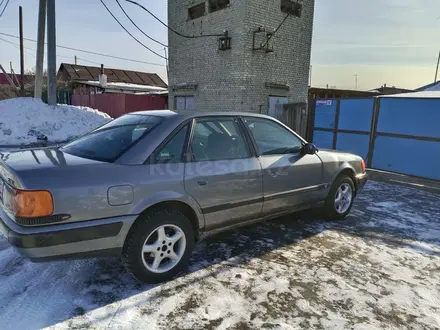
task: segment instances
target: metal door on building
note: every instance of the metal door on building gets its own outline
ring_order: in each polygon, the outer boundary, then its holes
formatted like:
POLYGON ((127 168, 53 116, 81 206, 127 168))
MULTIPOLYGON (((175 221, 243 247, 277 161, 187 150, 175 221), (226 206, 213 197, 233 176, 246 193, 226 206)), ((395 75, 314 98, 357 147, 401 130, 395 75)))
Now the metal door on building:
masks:
POLYGON ((175 109, 178 110, 195 110, 195 97, 192 95, 185 95, 183 96, 175 96, 175 109))
POLYGON ((281 121, 283 121, 284 115, 284 105, 288 103, 288 99, 287 97, 279 96, 269 96, 268 103, 268 115, 273 117, 281 121))

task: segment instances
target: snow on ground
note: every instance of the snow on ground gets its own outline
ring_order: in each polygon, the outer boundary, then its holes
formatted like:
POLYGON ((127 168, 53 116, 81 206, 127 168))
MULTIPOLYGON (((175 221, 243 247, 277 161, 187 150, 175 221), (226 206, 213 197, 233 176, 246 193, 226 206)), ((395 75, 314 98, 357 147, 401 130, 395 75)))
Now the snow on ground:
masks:
POLYGON ((170 282, 155 286, 139 284, 130 277, 117 259, 107 259, 34 264, 19 256, 4 239, 0 237, 0 329, 32 329, 48 327, 58 329, 332 329, 440 329, 440 196, 411 188, 385 183, 370 182, 358 197, 351 214, 346 220, 334 223, 324 222, 311 212, 304 213, 231 231, 208 239, 198 245, 192 257, 190 271, 170 282))
POLYGON ((50 106, 38 99, 30 98, 15 98, 1 101, 0 102, 0 146, 17 145, 23 145, 37 142, 37 136, 46 135, 49 141, 56 142, 66 141, 74 137, 82 135, 103 124, 111 119, 108 115, 97 110, 85 107, 64 105, 50 106))

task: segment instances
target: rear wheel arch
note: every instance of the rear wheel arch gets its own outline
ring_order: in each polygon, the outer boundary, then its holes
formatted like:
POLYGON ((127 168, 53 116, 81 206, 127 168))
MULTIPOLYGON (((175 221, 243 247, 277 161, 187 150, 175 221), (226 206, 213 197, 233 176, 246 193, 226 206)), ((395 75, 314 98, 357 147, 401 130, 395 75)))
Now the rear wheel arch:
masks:
POLYGON ((174 202, 161 202, 150 207, 140 214, 133 224, 125 240, 121 255, 122 261, 129 273, 142 282, 151 283, 157 283, 166 281, 172 279, 180 272, 185 270, 188 266, 191 253, 196 241, 192 223, 190 219, 184 212, 185 208, 174 202), (161 265, 166 269, 160 269, 161 265))
POLYGON ((197 214, 191 206, 184 202, 180 201, 170 200, 172 201, 163 201, 149 206, 143 211, 139 215, 133 223, 126 237, 129 237, 132 231, 136 227, 136 223, 145 220, 145 215, 149 213, 153 213, 159 210, 175 210, 180 212, 186 216, 190 222, 194 233, 194 237, 198 240, 199 236, 199 232, 200 228, 197 214))

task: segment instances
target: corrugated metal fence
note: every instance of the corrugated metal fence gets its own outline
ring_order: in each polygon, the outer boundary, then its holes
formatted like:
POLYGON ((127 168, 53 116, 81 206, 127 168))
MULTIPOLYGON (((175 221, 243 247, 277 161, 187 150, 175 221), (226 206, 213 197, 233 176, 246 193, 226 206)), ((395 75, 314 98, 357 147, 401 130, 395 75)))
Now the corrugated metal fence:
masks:
POLYGON ((421 99, 385 97, 381 98, 316 100, 312 117, 313 123, 313 141, 318 147, 341 150, 354 153, 363 157, 371 168, 440 180, 440 99, 421 99))
POLYGON ((138 95, 118 93, 107 93, 103 94, 72 94, 72 105, 87 106, 99 110, 108 114, 113 118, 117 118, 127 113, 143 110, 161 110, 167 108, 167 102, 164 97, 157 95, 138 95))

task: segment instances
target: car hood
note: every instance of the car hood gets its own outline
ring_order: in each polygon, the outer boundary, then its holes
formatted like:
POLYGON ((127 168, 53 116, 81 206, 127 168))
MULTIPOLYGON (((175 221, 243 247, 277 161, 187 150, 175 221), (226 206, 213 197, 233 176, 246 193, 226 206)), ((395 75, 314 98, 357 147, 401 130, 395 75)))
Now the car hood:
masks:
POLYGON ((4 154, 0 160, 2 162, 8 167, 16 171, 45 169, 54 167, 61 168, 81 165, 102 164, 102 162, 79 157, 65 153, 56 148, 44 148, 46 149, 27 150, 11 152, 4 154))
POLYGON ((332 154, 343 157, 352 157, 354 158, 361 157, 357 155, 352 153, 342 151, 331 149, 319 148, 319 152, 322 152, 328 154, 332 154))
POLYGON ((353 162, 360 163, 363 158, 361 156, 351 153, 336 150, 328 149, 319 149, 318 154, 317 152, 318 157, 320 157, 322 161, 327 162, 336 162, 340 163, 349 162, 353 162))

